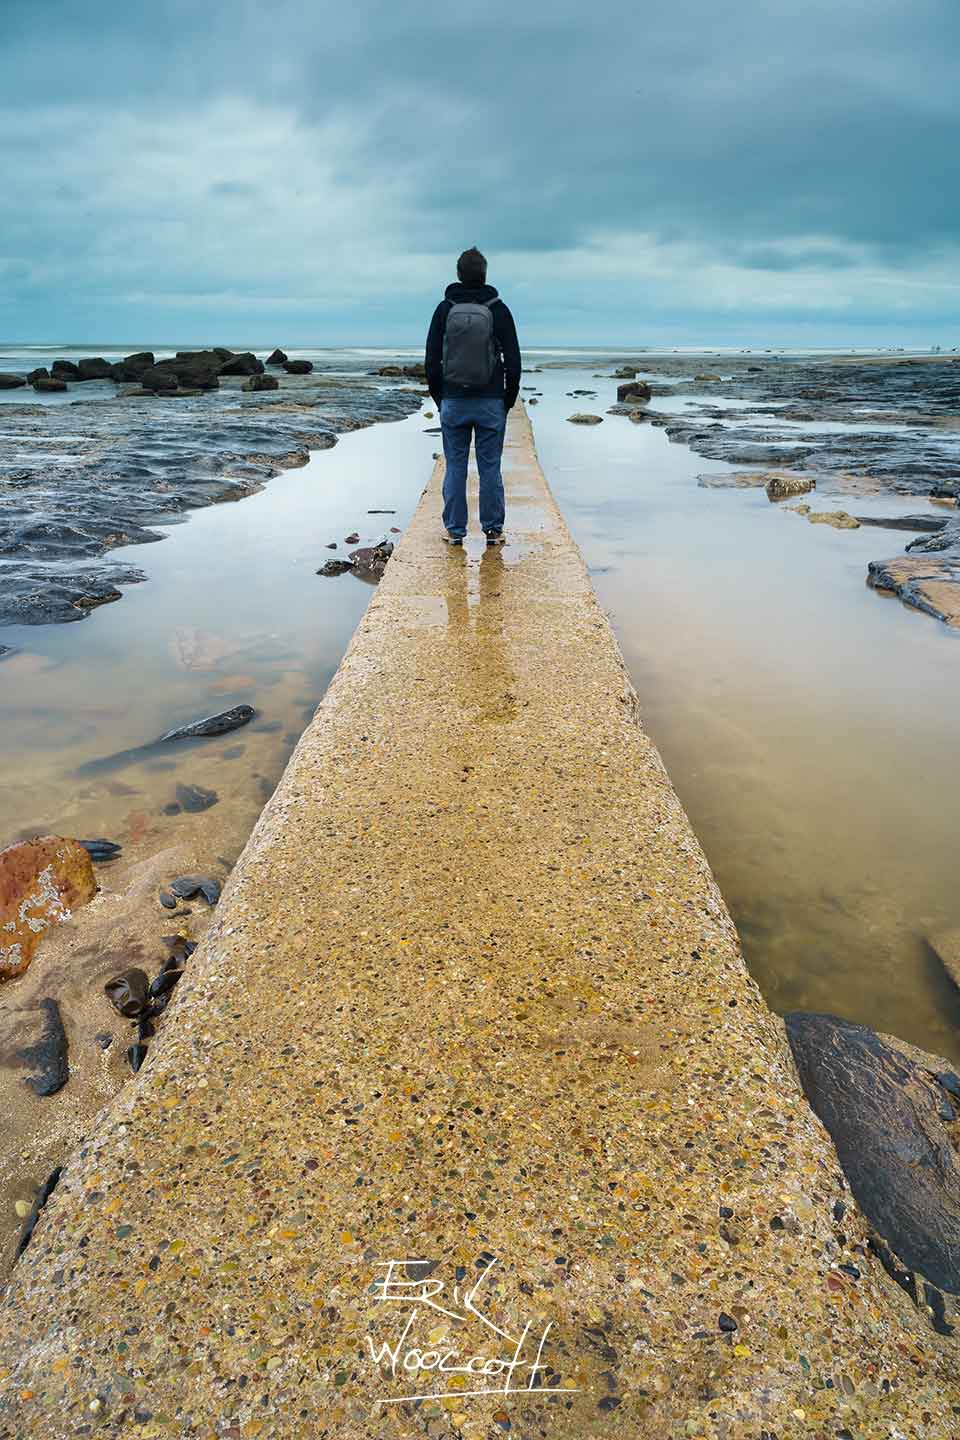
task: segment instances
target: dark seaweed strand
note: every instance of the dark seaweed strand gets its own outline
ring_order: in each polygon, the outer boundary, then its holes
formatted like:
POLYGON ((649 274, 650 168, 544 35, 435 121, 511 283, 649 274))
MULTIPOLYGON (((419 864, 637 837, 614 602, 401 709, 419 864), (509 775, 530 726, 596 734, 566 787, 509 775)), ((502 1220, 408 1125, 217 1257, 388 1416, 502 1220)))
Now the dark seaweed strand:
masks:
POLYGON ((57 1166, 50 1174, 40 1189, 35 1199, 29 1215, 25 1221, 14 1257, 14 1263, 18 1260, 28 1246, 41 1212, 50 1196, 57 1185, 63 1173, 63 1166, 57 1166))

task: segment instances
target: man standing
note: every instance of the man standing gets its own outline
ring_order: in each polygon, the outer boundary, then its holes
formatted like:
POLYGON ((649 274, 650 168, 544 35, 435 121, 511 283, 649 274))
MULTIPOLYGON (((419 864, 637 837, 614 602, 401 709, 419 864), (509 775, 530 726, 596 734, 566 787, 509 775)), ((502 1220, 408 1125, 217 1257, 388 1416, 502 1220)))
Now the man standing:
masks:
POLYGON ((457 263, 458 282, 449 285, 432 318, 426 343, 425 366, 428 389, 440 413, 445 459, 443 522, 449 544, 460 546, 467 531, 466 481, 471 434, 474 440, 479 479, 479 519, 490 546, 502 540, 505 511, 501 461, 507 413, 516 402, 520 386, 521 358, 513 317, 495 288, 486 284, 487 260, 475 247, 461 253, 457 263))

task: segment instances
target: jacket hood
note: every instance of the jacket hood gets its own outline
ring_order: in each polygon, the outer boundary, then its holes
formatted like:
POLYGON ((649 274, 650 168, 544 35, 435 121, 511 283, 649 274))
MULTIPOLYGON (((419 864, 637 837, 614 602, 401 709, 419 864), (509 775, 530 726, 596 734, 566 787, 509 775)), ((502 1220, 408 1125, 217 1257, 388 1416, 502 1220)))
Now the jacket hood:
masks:
POLYGON ((453 303, 488 303, 499 296, 495 287, 486 284, 482 286, 474 287, 467 286, 459 282, 453 282, 446 287, 445 299, 453 303))

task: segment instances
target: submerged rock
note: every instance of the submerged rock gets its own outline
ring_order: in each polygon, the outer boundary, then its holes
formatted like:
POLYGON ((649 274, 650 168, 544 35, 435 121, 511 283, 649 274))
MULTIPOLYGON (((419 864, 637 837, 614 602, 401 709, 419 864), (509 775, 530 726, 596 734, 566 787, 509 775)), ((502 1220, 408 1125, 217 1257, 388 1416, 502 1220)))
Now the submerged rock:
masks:
POLYGON ((298 360, 290 361, 288 360, 283 362, 283 368, 288 374, 303 375, 310 374, 313 369, 313 363, 305 360, 298 360))
POLYGON ((68 387, 65 381, 59 378, 54 378, 45 376, 41 376, 32 380, 32 385, 35 391, 39 393, 58 393, 67 391, 68 387))
POLYGON ((794 1012, 785 1017, 786 1030, 806 1096, 833 1139, 844 1172, 863 1213, 903 1263, 943 1291, 960 1295, 960 1168, 941 1114, 942 1099, 938 1083, 905 1055, 888 1046, 869 1028, 829 1015, 794 1012))
POLYGON ((69 1077, 68 1043, 59 1006, 56 1000, 47 996, 38 1003, 43 1019, 41 1032, 35 1043, 19 1048, 18 1057, 35 1072, 26 1078, 26 1083, 39 1096, 45 1097, 55 1094, 66 1084, 69 1077))
POLYGON ((814 524, 826 524, 838 529, 854 529, 859 528, 859 522, 855 517, 844 511, 825 512, 821 511, 811 511, 807 516, 808 522, 814 524))
POLYGON ((148 1003, 148 977, 142 969, 134 967, 108 980, 104 987, 105 994, 115 1009, 126 1018, 136 1018, 144 1011, 148 1003))
POLYGON ((326 561, 316 572, 319 576, 332 577, 338 576, 352 569, 353 567, 350 561, 335 559, 326 561))
POLYGON ((22 376, 7 372, 0 372, 0 389, 9 389, 25 387, 27 383, 26 379, 22 376))
POLYGON ((199 875, 188 875, 178 877, 171 882, 168 889, 176 896, 182 899, 188 900, 199 894, 211 906, 216 905, 220 898, 221 888, 218 881, 211 877, 199 875))
POLYGON ((11 845, 0 852, 0 980, 11 978, 26 970, 46 930, 52 925, 70 918, 72 911, 91 900, 97 889, 90 855, 77 841, 61 837, 45 836, 11 845))
POLYGON ((928 944, 936 956, 946 973, 956 986, 960 989, 960 926, 955 928, 932 933, 925 937, 928 944))
POLYGON ((279 382, 276 377, 267 375, 254 375, 247 380, 241 388, 246 392, 255 392, 275 390, 279 389, 279 382))
POLYGON ((170 730, 158 738, 162 742, 190 738, 216 736, 232 731, 249 723, 256 713, 253 707, 247 704, 240 704, 227 710, 170 730))
POLYGON ((122 846, 118 843, 102 838, 79 840, 78 842, 87 852, 93 860, 99 863, 107 863, 115 859, 121 854, 122 846))
POLYGON ((219 798, 217 792, 197 785, 178 783, 176 787, 176 797, 178 805, 184 810, 190 812, 201 812, 210 808, 217 803, 219 798))
POLYGON ((577 413, 567 417, 569 423, 592 426, 602 423, 603 417, 597 415, 585 413, 577 413))

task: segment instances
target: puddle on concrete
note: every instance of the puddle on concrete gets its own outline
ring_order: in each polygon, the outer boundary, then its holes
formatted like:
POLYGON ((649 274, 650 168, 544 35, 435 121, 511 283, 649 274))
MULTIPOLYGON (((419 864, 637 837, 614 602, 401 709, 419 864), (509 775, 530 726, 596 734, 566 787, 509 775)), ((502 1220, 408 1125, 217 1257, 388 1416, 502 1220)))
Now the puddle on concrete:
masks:
MULTIPOLYGON (((563 369, 538 375, 544 398, 531 412, 540 459, 613 623, 641 698, 644 720, 660 749, 738 924, 749 964, 772 1008, 826 1010, 877 1026, 960 1062, 960 995, 943 976, 923 936, 960 922, 957 817, 960 813, 960 768, 956 763, 960 698, 960 636, 865 586, 867 560, 900 552, 909 536, 874 528, 837 532, 770 505, 763 490, 702 489, 697 476, 732 469, 669 442, 663 430, 610 415, 589 430, 565 422, 577 405, 565 392, 585 385, 599 392, 590 409, 604 415, 617 383, 563 369)), ((933 509, 917 497, 815 495, 813 507, 891 516, 933 509)), ((719 385, 710 391, 718 406, 728 404, 719 385)), ((652 410, 672 403, 654 397, 652 410)))

